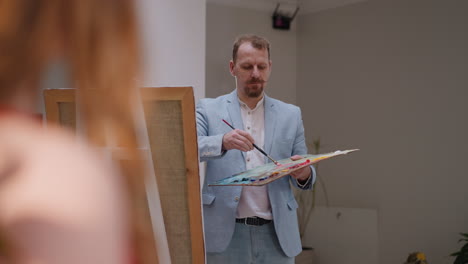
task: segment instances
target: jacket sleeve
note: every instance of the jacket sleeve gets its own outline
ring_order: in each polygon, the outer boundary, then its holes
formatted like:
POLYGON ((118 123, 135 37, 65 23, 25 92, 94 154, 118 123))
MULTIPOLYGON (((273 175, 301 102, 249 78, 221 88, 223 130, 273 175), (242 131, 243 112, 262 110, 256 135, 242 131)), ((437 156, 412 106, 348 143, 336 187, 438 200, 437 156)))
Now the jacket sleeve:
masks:
MULTIPOLYGON (((292 156, 297 155, 303 155, 308 153, 308 152, 305 139, 303 122, 300 108, 298 108, 298 113, 296 117, 297 130, 295 138, 294 143, 292 154, 292 156)), ((316 179, 316 172, 314 167, 310 165, 311 169, 311 173, 310 177, 306 183, 307 184, 305 184, 301 186, 295 179, 291 177, 291 181, 294 186, 301 189, 311 189, 316 179)))
POLYGON ((211 159, 221 158, 227 152, 222 150, 222 141, 224 134, 210 135, 209 110, 206 104, 205 98, 199 101, 196 107, 197 136, 198 140, 198 148, 200 160, 201 162, 210 160, 211 159))

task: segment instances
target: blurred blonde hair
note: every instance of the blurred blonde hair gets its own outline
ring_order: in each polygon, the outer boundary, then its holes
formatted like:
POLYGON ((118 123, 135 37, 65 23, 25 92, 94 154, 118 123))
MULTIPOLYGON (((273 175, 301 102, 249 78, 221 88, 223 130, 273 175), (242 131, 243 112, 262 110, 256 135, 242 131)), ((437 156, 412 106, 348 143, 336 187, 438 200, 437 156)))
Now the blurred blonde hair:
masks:
POLYGON ((126 151, 126 164, 121 164, 123 172, 132 189, 136 181, 143 176, 141 162, 137 149, 136 129, 133 116, 136 88, 135 81, 139 72, 139 64, 138 43, 134 5, 133 0, 0 0, 0 104, 9 102, 9 99, 20 92, 36 96, 38 87, 21 85, 26 80, 39 81, 49 62, 62 56, 69 63, 72 80, 79 92, 78 101, 81 117, 91 143, 98 146, 106 146, 106 135, 111 132, 117 144, 126 151))
MULTIPOLYGON (((132 103, 139 63, 138 46, 133 1, 129 0, 107 0, 103 1, 87 0, 52 0, 42 1, 20 0, 0 0, 0 101, 5 102, 20 89, 25 89, 19 86, 23 80, 38 80, 49 62, 58 57, 64 57, 69 63, 74 84, 80 91, 79 102, 84 122, 93 143, 101 144, 107 129, 111 129, 123 146, 133 147, 135 143, 134 127, 132 115, 132 103)), ((37 87, 27 87, 29 93, 37 93, 37 87)))

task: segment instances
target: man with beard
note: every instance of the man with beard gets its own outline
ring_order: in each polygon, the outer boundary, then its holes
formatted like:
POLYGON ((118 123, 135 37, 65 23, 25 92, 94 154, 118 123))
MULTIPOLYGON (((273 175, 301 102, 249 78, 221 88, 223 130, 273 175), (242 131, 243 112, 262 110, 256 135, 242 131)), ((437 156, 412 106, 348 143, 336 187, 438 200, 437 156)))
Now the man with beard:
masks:
POLYGON ((253 147, 254 143, 268 153, 274 159, 282 159, 290 157, 294 160, 300 159, 302 154, 307 154, 301 113, 298 107, 268 97, 264 91, 271 72, 270 47, 269 42, 262 37, 254 35, 242 35, 234 42, 230 71, 236 81, 236 90, 226 95, 213 99, 201 99, 197 106, 197 129, 199 150, 201 161, 207 161, 207 168, 203 191, 204 228, 208 263, 232 264, 243 263, 294 263, 294 257, 301 252, 301 243, 298 230, 296 210, 298 206, 291 189, 290 182, 297 188, 310 189, 315 181, 315 173, 313 167, 306 167, 264 186, 244 186, 208 187, 209 183, 264 164, 269 160, 253 147), (233 130, 222 122, 223 118, 237 128, 233 130))

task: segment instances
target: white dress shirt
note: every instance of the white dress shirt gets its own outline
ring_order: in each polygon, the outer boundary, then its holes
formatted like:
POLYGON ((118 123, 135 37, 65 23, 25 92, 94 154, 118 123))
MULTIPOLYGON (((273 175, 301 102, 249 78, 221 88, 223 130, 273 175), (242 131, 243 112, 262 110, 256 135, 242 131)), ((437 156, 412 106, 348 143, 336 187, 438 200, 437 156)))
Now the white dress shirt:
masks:
MULTIPOLYGON (((267 185, 261 186, 243 186, 242 191, 237 209, 237 218, 241 218, 257 216, 266 219, 272 219, 272 215, 268 192, 267 185)), ((264 150, 264 103, 264 96, 257 104, 255 108, 251 109, 243 102, 239 99, 240 106, 244 129, 247 132, 252 136, 256 145, 264 150)), ((254 148, 253 150, 245 153, 246 170, 248 170, 265 164, 265 158, 263 154, 254 148)))

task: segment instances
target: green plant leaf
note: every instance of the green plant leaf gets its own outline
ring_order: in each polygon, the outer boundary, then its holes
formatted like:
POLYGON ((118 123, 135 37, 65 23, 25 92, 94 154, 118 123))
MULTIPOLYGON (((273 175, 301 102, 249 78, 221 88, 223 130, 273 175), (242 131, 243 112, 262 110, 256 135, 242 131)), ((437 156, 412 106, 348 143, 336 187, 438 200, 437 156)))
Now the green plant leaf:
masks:
MULTIPOLYGON (((450 256, 456 257, 454 264, 468 264, 468 243, 466 243, 465 243, 460 250, 456 252, 451 254, 450 256)), ((461 237, 462 236, 464 237, 457 242, 467 241, 468 242, 468 233, 460 233, 461 237)))

